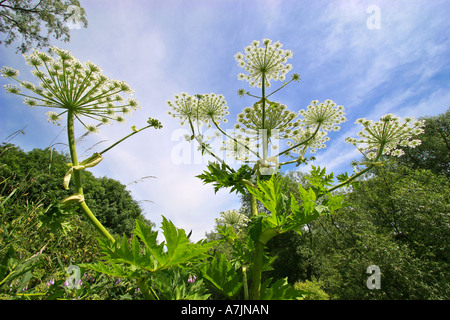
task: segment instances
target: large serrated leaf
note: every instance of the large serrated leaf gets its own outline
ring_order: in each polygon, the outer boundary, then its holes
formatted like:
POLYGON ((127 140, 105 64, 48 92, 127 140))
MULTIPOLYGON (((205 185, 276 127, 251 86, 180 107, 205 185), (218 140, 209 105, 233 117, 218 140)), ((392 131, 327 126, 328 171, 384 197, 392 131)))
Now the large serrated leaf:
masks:
POLYGON ((283 278, 279 279, 270 285, 272 279, 270 278, 263 283, 261 287, 261 300, 298 300, 303 298, 305 292, 296 289, 288 284, 287 278, 283 278))
POLYGON ((168 251, 164 253, 165 261, 163 265, 164 267, 168 267, 193 261, 201 258, 205 256, 210 247, 211 249, 212 243, 205 243, 201 242, 195 243, 190 242, 183 229, 176 228, 172 222, 163 217, 162 227, 165 240, 165 245, 168 251))
POLYGON ((102 262, 90 264, 80 264, 79 267, 85 267, 98 272, 117 277, 124 278, 139 278, 141 275, 138 270, 133 270, 130 267, 115 263, 111 264, 107 264, 102 262))
POLYGON ((213 257, 211 261, 203 265, 201 269, 202 275, 205 280, 206 280, 222 293, 223 295, 229 299, 231 299, 235 297, 243 286, 242 278, 242 274, 229 262, 225 254, 221 254, 216 257, 213 257))
POLYGON ((205 257, 206 253, 214 243, 191 243, 186 235, 185 230, 176 228, 172 222, 163 217, 162 227, 165 241, 160 244, 157 241, 157 232, 153 232, 150 227, 139 221, 136 221, 135 234, 130 244, 125 236, 115 241, 103 238, 99 239, 99 244, 105 260, 110 264, 101 263, 84 266, 100 272, 121 277, 136 277, 138 270, 148 272, 155 272, 175 266, 179 266, 205 257))

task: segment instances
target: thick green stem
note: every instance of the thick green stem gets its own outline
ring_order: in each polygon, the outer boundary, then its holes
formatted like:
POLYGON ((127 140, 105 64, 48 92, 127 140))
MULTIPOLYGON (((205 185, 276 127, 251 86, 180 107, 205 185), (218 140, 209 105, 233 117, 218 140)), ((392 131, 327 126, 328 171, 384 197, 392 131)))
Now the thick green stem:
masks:
MULTIPOLYGON (((74 127, 74 115, 72 110, 69 110, 67 124, 68 136, 69 148, 73 167, 79 166, 79 163, 76 148, 75 142, 74 127)), ((84 200, 79 204, 84 214, 90 223, 104 236, 114 241, 114 239, 101 223, 98 220, 92 212, 87 205, 84 200)), ((81 176, 81 170, 73 170, 73 174, 75 185, 76 193, 83 195, 83 192, 81 176)))
MULTIPOLYGON (((254 253, 252 270, 251 281, 251 286, 250 290, 249 295, 250 300, 260 300, 261 280, 262 271, 264 252, 264 246, 261 242, 257 241, 255 244, 255 249, 254 253)), ((258 214, 257 205, 257 200, 255 196, 251 193, 251 206, 252 216, 253 216, 258 214)))
POLYGON ((253 262, 253 270, 251 286, 249 296, 250 300, 260 300, 261 283, 262 269, 263 265, 264 251, 264 246, 261 242, 257 241, 255 244, 255 248, 253 262))
POLYGON ((252 194, 251 195, 251 210, 252 216, 254 216, 258 214, 257 205, 257 201, 256 197, 252 194))
POLYGON ((249 292, 248 288, 247 273, 247 267, 245 266, 243 267, 242 268, 243 273, 244 291, 244 300, 249 300, 249 292))
POLYGON ((264 165, 268 155, 268 141, 267 130, 265 126, 266 115, 265 114, 266 101, 265 92, 265 75, 263 72, 262 77, 262 133, 261 131, 262 136, 263 156, 264 165))
POLYGON ((137 279, 137 284, 140 291, 143 295, 146 300, 156 300, 154 295, 151 293, 149 288, 147 284, 145 279, 137 279))

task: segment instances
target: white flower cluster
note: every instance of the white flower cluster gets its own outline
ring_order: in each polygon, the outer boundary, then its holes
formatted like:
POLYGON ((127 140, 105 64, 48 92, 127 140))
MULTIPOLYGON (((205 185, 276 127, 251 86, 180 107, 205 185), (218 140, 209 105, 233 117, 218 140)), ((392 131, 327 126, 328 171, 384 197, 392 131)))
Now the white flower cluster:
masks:
MULTIPOLYGON (((224 142, 224 149, 232 153, 228 154, 238 160, 247 161, 251 159, 252 155, 250 150, 256 151, 263 145, 264 134, 266 134, 268 147, 273 152, 277 151, 279 147, 279 140, 292 138, 299 132, 300 120, 296 120, 297 114, 288 110, 285 105, 275 102, 271 102, 266 100, 264 130, 262 124, 262 102, 257 103, 250 107, 245 108, 237 117, 237 122, 233 128, 240 131, 234 135, 234 140, 229 139, 224 142)), ((252 153, 259 154, 258 151, 252 153)))
POLYGON ((200 118, 198 105, 199 105, 198 99, 193 96, 189 95, 186 93, 182 93, 174 96, 175 98, 174 102, 170 101, 167 101, 168 106, 173 110, 168 112, 168 114, 175 118, 180 118, 182 126, 186 120, 193 121, 200 118))
POLYGON ((33 69, 32 74, 40 80, 39 86, 18 79, 19 72, 9 67, 3 67, 1 73, 3 77, 11 78, 18 82, 21 87, 29 91, 34 95, 23 94, 19 87, 9 85, 5 86, 7 92, 23 96, 25 104, 32 107, 39 106, 61 109, 59 113, 53 111, 47 112, 48 120, 54 123, 60 121, 63 114, 70 110, 89 132, 97 132, 99 125, 85 124, 79 117, 84 116, 104 124, 108 124, 112 121, 125 122, 124 116, 139 107, 138 100, 131 98, 125 99, 122 94, 131 95, 133 92, 127 83, 110 79, 103 75, 101 69, 90 61, 84 64, 74 58, 70 52, 52 46, 51 51, 56 55, 56 59, 47 53, 36 51, 28 55, 24 55, 27 62, 33 69))
POLYGON ((229 114, 226 101, 223 95, 217 95, 213 93, 193 96, 186 93, 175 95, 175 102, 167 101, 168 106, 173 110, 167 113, 175 118, 181 118, 181 124, 184 124, 186 120, 192 124, 195 122, 198 123, 205 123, 209 128, 213 124, 218 124, 221 122, 227 122, 225 116, 229 114))
POLYGON ((225 227, 231 226, 237 229, 246 227, 248 223, 250 220, 247 216, 241 213, 237 210, 228 210, 220 213, 221 218, 216 218, 216 222, 218 225, 227 226, 225 227))
POLYGON ((304 156, 308 150, 312 153, 316 153, 318 149, 322 149, 326 147, 326 142, 330 140, 328 136, 326 131, 320 131, 311 130, 311 128, 304 128, 296 130, 297 135, 293 136, 292 141, 287 141, 286 144, 290 147, 295 147, 289 152, 304 156))
POLYGON ((374 122, 361 117, 354 123, 363 125, 364 129, 357 134, 361 139, 353 138, 346 138, 346 142, 354 144, 364 154, 367 159, 376 161, 383 155, 401 156, 405 152, 401 149, 397 149, 398 146, 401 146, 414 148, 421 144, 421 140, 413 139, 414 136, 424 133, 424 121, 417 121, 410 117, 402 119, 392 114, 386 114, 380 118, 380 121, 374 122))
POLYGON ((311 126, 315 128, 319 125, 321 130, 328 131, 336 131, 340 130, 340 124, 348 120, 346 118, 344 115, 344 106, 337 106, 333 101, 328 99, 324 102, 319 104, 317 100, 313 100, 310 105, 307 106, 307 110, 300 110, 299 113, 303 117, 302 124, 307 127, 311 126))
POLYGON ((282 44, 278 41, 274 43, 269 39, 263 39, 261 48, 260 46, 260 41, 253 41, 252 44, 245 48, 245 54, 239 52, 235 55, 235 59, 240 67, 246 70, 248 74, 241 73, 238 75, 238 79, 248 81, 251 87, 270 87, 270 80, 284 80, 287 73, 292 69, 292 65, 287 63, 288 58, 292 58, 293 54, 291 50, 282 50, 282 44))
POLYGON ((284 138, 290 138, 296 128, 300 125, 300 121, 294 121, 297 117, 297 113, 289 111, 285 105, 278 103, 274 103, 267 101, 265 108, 265 115, 264 128, 263 128, 262 107, 262 102, 257 103, 250 107, 245 108, 242 113, 238 114, 237 121, 234 128, 249 134, 260 135, 260 129, 266 129, 270 138, 272 130, 277 130, 279 135, 284 138))
POLYGON ((331 139, 327 135, 327 131, 336 131, 340 130, 340 124, 347 120, 344 114, 344 107, 336 105, 333 101, 329 99, 319 104, 318 100, 314 100, 307 106, 306 110, 303 109, 299 111, 299 115, 303 117, 303 119, 299 120, 300 124, 297 130, 294 130, 290 141, 287 142, 287 146, 294 147, 290 152, 299 154, 303 156, 309 148, 310 153, 315 153, 319 149, 325 148, 326 144, 325 143, 331 139))
POLYGON ((226 152, 227 159, 235 159, 239 161, 247 162, 251 161, 255 161, 254 155, 259 156, 259 151, 258 151, 261 146, 261 141, 257 137, 233 132, 228 138, 223 140, 221 150, 226 152))

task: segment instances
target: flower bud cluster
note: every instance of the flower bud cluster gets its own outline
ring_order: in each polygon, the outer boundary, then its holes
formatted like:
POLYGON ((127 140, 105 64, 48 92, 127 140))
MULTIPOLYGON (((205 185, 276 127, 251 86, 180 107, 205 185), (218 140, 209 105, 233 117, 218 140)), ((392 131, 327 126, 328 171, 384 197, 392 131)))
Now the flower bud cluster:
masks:
POLYGON ((238 75, 238 79, 248 81, 251 87, 270 87, 270 80, 285 80, 287 74, 292 68, 292 64, 287 64, 287 60, 293 56, 292 50, 282 50, 282 44, 278 41, 274 43, 269 39, 263 39, 261 47, 260 45, 260 41, 253 41, 252 44, 245 48, 245 54, 238 52, 235 57, 239 67, 244 68, 247 72, 247 74, 241 73, 238 75))
POLYGON ((363 118, 357 119, 355 123, 363 125, 364 129, 357 134, 361 138, 346 138, 346 142, 351 144, 358 145, 358 149, 364 154, 367 159, 372 160, 376 160, 382 155, 402 156, 405 152, 401 149, 397 149, 398 146, 409 147, 414 148, 421 144, 421 140, 413 139, 415 135, 423 134, 424 121, 417 121, 410 117, 402 119, 392 114, 386 114, 380 118, 380 121, 375 122, 363 118))
POLYGON ((8 85, 4 86, 7 92, 25 97, 23 103, 31 107, 39 106, 60 109, 59 113, 53 111, 47 112, 48 120, 53 123, 60 121, 64 113, 71 111, 89 132, 97 132, 98 125, 84 123, 80 118, 81 115, 107 125, 112 121, 125 122, 124 116, 140 107, 137 100, 129 97, 125 100, 123 94, 131 95, 133 91, 126 82, 110 79, 103 75, 101 69, 90 61, 83 64, 72 56, 70 52, 52 46, 51 51, 56 57, 36 50, 32 54, 24 55, 26 61, 33 69, 32 74, 41 81, 38 86, 18 79, 19 72, 9 67, 3 67, 1 71, 2 76, 13 79, 19 83, 21 87, 8 85), (23 94, 20 87, 25 89, 32 94, 23 94))

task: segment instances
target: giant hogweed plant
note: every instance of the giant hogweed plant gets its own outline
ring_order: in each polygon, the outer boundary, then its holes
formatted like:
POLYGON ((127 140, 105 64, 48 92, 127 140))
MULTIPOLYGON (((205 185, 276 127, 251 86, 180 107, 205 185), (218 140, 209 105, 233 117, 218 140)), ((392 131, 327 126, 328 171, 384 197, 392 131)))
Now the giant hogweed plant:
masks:
MULTIPOLYGON (((413 137, 423 132, 423 122, 408 118, 402 119, 392 114, 386 114, 377 121, 359 119, 355 122, 364 127, 358 134, 359 138, 346 138, 346 142, 352 144, 362 153, 363 159, 356 167, 351 177, 346 173, 338 176, 336 183, 332 174, 326 174, 325 168, 312 167, 310 178, 310 187, 306 189, 299 185, 301 201, 297 202, 293 195, 285 196, 278 170, 287 164, 306 164, 315 157, 307 158, 307 153, 314 154, 318 150, 326 147, 329 131, 340 131, 340 126, 346 119, 343 107, 330 100, 322 102, 314 100, 306 108, 296 112, 289 110, 286 105, 271 99, 290 83, 300 81, 300 76, 294 73, 287 82, 286 76, 293 66, 287 62, 293 55, 292 51, 283 49, 282 43, 264 39, 260 41, 254 41, 246 47, 244 53, 239 52, 235 55, 236 63, 246 71, 239 74, 238 79, 249 83, 250 88, 259 88, 259 93, 252 93, 245 89, 238 89, 238 95, 254 98, 257 102, 243 109, 231 131, 223 128, 222 124, 227 122, 228 108, 224 95, 214 93, 190 95, 186 93, 176 94, 174 100, 168 102, 169 114, 180 120, 181 125, 187 125, 192 134, 186 136, 187 141, 196 140, 202 153, 213 157, 216 162, 210 162, 205 172, 198 176, 206 183, 212 183, 216 191, 224 187, 242 194, 249 192, 251 196, 251 220, 248 227, 250 240, 237 237, 230 228, 221 227, 223 237, 232 242, 241 261, 236 265, 241 269, 245 292, 245 298, 262 299, 277 288, 286 288, 282 283, 261 283, 261 273, 267 266, 264 249, 268 241, 279 234, 292 230, 300 232, 306 224, 322 215, 333 213, 343 205, 343 197, 332 192, 351 183, 355 179, 382 163, 384 155, 402 156, 402 150, 398 146, 416 147, 421 142, 413 137), (229 159, 241 161, 240 169, 234 169, 227 163, 229 159), (216 130, 210 137, 202 133, 205 126, 216 130), (257 201, 261 202, 270 213, 258 212, 257 201), (212 147, 216 139, 223 143, 223 147, 218 151, 212 147), (280 86, 270 92, 274 81, 283 81, 280 86), (250 288, 247 287, 247 269, 250 276, 250 288)), ((223 279, 230 279, 237 269, 223 267, 216 268, 224 263, 224 257, 217 257, 217 261, 210 264, 216 271, 204 272, 212 283, 228 297, 234 296, 236 288, 232 286, 227 292, 223 279)))
POLYGON ((175 290, 172 294, 166 289, 171 287, 173 279, 169 274, 176 274, 180 278, 181 271, 177 271, 178 267, 193 263, 204 257, 212 244, 201 242, 195 244, 191 243, 184 230, 176 228, 172 222, 163 217, 162 227, 165 238, 165 242, 157 243, 157 233, 137 219, 133 238, 129 243, 126 237, 115 239, 98 220, 88 206, 83 196, 82 175, 83 170, 96 166, 102 160, 105 153, 132 136, 148 128, 158 129, 162 127, 158 120, 149 118, 145 127, 138 129, 132 125, 132 132, 107 148, 81 161, 78 159, 75 134, 75 120, 89 133, 97 133, 100 124, 125 123, 125 116, 139 107, 138 100, 129 97, 133 92, 126 82, 109 79, 103 74, 101 69, 90 61, 84 64, 75 59, 69 51, 53 47, 52 51, 56 58, 46 53, 36 51, 24 58, 32 68, 32 74, 40 81, 38 85, 19 79, 19 72, 9 67, 3 67, 1 73, 3 77, 15 80, 18 85, 5 85, 6 92, 24 97, 23 103, 31 107, 42 107, 52 109, 46 113, 50 122, 57 124, 66 116, 68 141, 71 159, 68 170, 62 181, 64 188, 68 190, 70 181, 74 181, 76 193, 65 198, 51 211, 51 215, 63 216, 75 206, 79 206, 86 217, 94 226, 102 236, 99 240, 100 249, 103 254, 104 261, 79 266, 120 278, 134 280, 145 299, 158 299, 170 297, 179 297, 196 299, 209 297, 205 292, 200 280, 190 286, 184 285, 183 290, 175 290))
POLYGON ((69 168, 63 180, 63 186, 67 191, 72 175, 74 181, 76 193, 62 200, 58 209, 63 210, 69 209, 75 205, 79 206, 86 217, 105 238, 114 239, 89 208, 84 198, 82 182, 82 171, 88 168, 96 166, 103 158, 104 153, 126 139, 139 132, 150 127, 161 128, 159 120, 148 118, 148 125, 140 129, 132 128, 132 132, 106 149, 80 161, 77 153, 75 131, 75 121, 81 122, 82 127, 90 133, 97 133, 100 124, 111 124, 115 122, 121 123, 125 122, 125 115, 140 107, 138 101, 130 96, 133 92, 129 85, 123 81, 113 80, 104 75, 101 69, 90 61, 84 64, 79 61, 68 51, 52 46, 51 51, 56 58, 49 54, 37 50, 28 55, 24 55, 27 63, 32 69, 32 73, 39 81, 38 85, 19 79, 19 71, 9 67, 3 67, 1 73, 3 77, 15 80, 17 85, 4 85, 6 92, 24 97, 22 102, 31 107, 42 107, 50 109, 46 113, 49 122, 57 124, 66 116, 68 143, 72 163, 68 164, 69 168), (128 94, 128 98, 123 96, 128 94))

